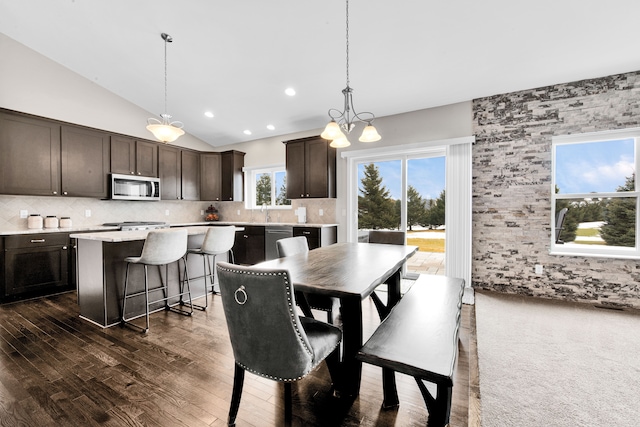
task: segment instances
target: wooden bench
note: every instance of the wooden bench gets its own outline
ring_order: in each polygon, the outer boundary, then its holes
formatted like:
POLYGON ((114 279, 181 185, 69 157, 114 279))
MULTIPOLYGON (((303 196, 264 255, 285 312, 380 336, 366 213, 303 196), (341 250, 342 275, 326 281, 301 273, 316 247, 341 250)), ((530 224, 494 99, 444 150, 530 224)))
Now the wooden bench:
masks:
POLYGON ((452 396, 453 378, 458 352, 458 336, 464 287, 464 280, 442 276, 422 275, 393 309, 358 353, 357 358, 364 362, 383 367, 384 408, 394 407, 399 404, 395 381, 395 372, 403 373, 414 377, 422 394, 429 412, 429 426, 446 426, 449 422, 452 396), (435 399, 425 386, 425 382, 436 383, 437 393, 435 399))

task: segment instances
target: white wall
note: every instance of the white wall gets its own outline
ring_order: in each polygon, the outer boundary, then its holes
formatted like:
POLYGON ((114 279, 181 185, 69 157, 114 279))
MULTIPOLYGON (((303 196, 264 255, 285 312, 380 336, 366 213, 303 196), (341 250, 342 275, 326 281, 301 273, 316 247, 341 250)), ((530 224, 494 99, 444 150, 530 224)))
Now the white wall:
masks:
MULTIPOLYGON (((135 105, 23 45, 0 33, 0 107, 31 114, 108 131, 148 139, 154 138, 145 128, 147 118, 158 116, 135 105)), ((174 145, 204 151, 215 151, 212 146, 186 133, 174 145)))

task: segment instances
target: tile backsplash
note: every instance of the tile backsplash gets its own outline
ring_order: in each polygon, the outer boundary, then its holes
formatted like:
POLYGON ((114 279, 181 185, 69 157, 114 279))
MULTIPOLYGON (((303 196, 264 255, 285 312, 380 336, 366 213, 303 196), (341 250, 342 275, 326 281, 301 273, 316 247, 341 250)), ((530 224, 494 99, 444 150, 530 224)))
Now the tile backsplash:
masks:
MULTIPOLYGON (((264 222, 264 214, 258 210, 246 210, 243 202, 172 201, 125 201, 105 200, 77 197, 60 197, 0 195, 0 230, 9 231, 27 229, 27 218, 20 218, 20 211, 25 210, 30 214, 50 215, 71 217, 74 227, 93 226, 111 222, 130 221, 165 221, 171 223, 185 223, 198 222, 204 219, 200 212, 212 204, 218 209, 222 221, 243 222, 264 222), (85 215, 90 211, 90 216, 85 215)), ((336 199, 292 200, 292 209, 283 210, 279 209, 269 210, 270 222, 298 222, 294 212, 299 206, 307 206, 307 223, 336 223, 336 199)))

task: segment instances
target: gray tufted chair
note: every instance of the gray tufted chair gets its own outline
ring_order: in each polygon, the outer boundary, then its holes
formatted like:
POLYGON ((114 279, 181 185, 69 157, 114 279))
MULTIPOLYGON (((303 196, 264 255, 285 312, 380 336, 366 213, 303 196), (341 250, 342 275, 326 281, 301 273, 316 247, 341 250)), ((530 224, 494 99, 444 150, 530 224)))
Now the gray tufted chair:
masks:
MULTIPOLYGON (((369 243, 405 245, 406 238, 406 233, 403 231, 375 230, 371 230, 369 233, 369 243)), ((370 296, 375 305, 381 319, 383 319, 389 313, 389 309, 385 303, 383 303, 378 294, 374 291, 370 296)))
MULTIPOLYGON (((296 300, 305 316, 314 318, 311 309, 315 309, 327 312, 327 322, 333 324, 333 313, 335 309, 339 308, 339 299, 337 298, 314 294, 304 294, 301 292, 296 292, 296 300)), ((276 242, 278 257, 284 257, 299 254, 304 254, 309 252, 308 242, 305 236, 298 236, 281 239, 276 242)))
POLYGON ((219 261, 217 268, 221 296, 235 361, 235 371, 232 400, 229 413, 228 426, 234 426, 240 403, 245 371, 284 383, 285 389, 285 420, 291 420, 291 383, 301 379, 309 373, 325 359, 331 374, 337 367, 342 333, 339 328, 317 320, 297 315, 293 287, 287 270, 239 266, 219 261))
POLYGON ((176 295, 168 296, 168 264, 184 259, 187 248, 188 232, 184 229, 164 229, 149 232, 144 243, 141 255, 128 257, 123 260, 127 263, 121 315, 121 325, 129 325, 141 329, 146 333, 149 329, 149 306, 159 301, 165 301, 165 309, 191 316, 193 310, 188 312, 180 309, 175 309, 168 304, 168 299, 180 296, 180 303, 183 304, 183 296, 187 294, 191 305, 191 297, 188 274, 185 261, 185 272, 184 281, 180 281, 180 292, 176 295), (130 322, 131 318, 126 318, 126 304, 127 300, 144 294, 145 300, 145 314, 146 324, 144 328, 130 322), (144 290, 128 294, 129 280, 129 271, 132 264, 144 265, 144 290), (157 265, 161 282, 159 286, 150 289, 148 281, 148 265, 157 265), (149 291, 163 290, 163 297, 154 301, 149 301, 149 291), (165 265, 165 279, 163 282, 161 266, 165 265), (183 290, 186 281, 187 291, 183 290))
POLYGON ((235 226, 211 226, 205 235, 204 239, 200 248, 196 248, 188 249, 186 259, 190 255, 197 255, 202 256, 203 262, 203 270, 204 274, 202 277, 204 285, 204 289, 205 305, 203 306, 193 304, 194 308, 205 310, 208 308, 207 281, 207 276, 209 277, 212 290, 215 294, 214 281, 214 276, 211 264, 215 265, 215 260, 217 255, 230 254, 230 259, 233 260, 233 253, 232 248, 235 241, 235 226), (214 260, 210 263, 210 257, 214 260))

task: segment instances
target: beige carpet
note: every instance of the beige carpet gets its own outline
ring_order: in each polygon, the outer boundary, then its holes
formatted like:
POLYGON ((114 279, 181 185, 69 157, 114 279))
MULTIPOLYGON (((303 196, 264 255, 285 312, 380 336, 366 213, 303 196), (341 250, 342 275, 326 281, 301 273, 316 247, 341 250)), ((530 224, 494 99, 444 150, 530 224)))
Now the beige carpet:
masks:
POLYGON ((476 293, 476 316, 482 420, 482 427, 583 426, 605 426, 628 427, 640 425, 640 314, 564 304, 537 299, 488 293, 476 293))

